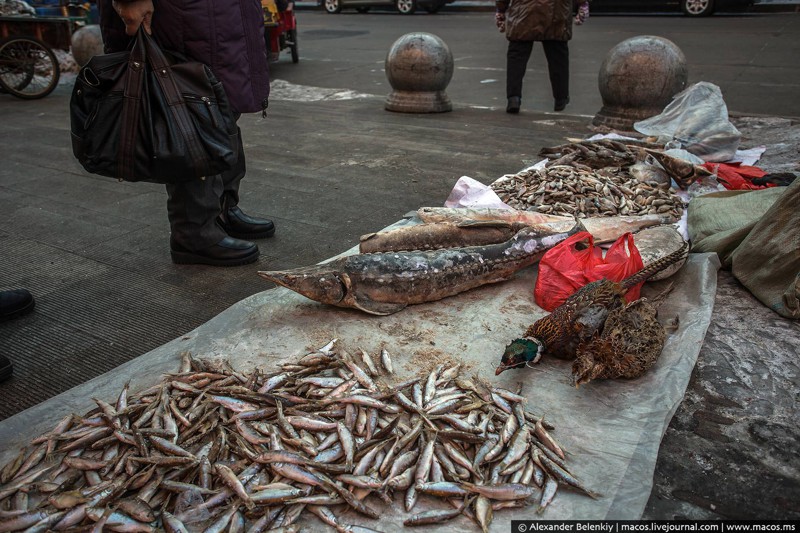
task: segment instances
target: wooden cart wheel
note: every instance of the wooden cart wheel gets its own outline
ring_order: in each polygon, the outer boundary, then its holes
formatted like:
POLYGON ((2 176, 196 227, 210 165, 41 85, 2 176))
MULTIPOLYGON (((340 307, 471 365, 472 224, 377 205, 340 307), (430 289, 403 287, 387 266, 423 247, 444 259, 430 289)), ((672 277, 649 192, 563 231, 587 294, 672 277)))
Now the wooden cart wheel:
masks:
POLYGON ((58 62, 52 50, 45 44, 37 39, 26 37, 10 37, 0 43, 0 86, 6 92, 23 99, 36 99, 45 97, 53 91, 58 84, 60 73, 58 62))

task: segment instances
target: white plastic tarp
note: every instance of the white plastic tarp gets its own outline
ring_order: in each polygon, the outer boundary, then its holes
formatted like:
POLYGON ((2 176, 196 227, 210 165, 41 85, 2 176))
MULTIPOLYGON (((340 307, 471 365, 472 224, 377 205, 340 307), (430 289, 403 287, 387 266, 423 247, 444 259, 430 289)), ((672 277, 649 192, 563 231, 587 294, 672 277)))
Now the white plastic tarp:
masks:
MULTIPOLYGON (((467 373, 478 375, 499 386, 513 388, 521 381, 530 411, 544 415, 556 428, 552 433, 566 449, 572 470, 587 486, 603 495, 597 501, 562 488, 542 517, 535 515, 535 507, 496 512, 491 531, 508 532, 511 519, 636 519, 641 516, 651 490, 653 473, 662 435, 682 399, 709 323, 714 303, 718 263, 714 254, 692 254, 683 269, 671 279, 676 286, 659 313, 665 320, 679 316, 680 330, 670 335, 657 365, 638 380, 594 382, 576 389, 570 383, 570 363, 546 357, 534 368, 508 371, 496 378, 493 371, 507 343, 521 335, 527 326, 546 313, 534 304, 533 292, 537 268, 524 269, 507 282, 486 286, 437 302, 412 306, 386 318, 319 304, 283 288, 268 290, 243 300, 200 327, 105 374, 0 423, 0 461, 4 464, 16 455, 18 448, 50 428, 67 413, 84 413, 94 408, 93 396, 112 402, 130 379, 132 393, 157 383, 164 374, 178 370, 181 352, 188 350, 199 358, 227 358, 236 369, 246 372, 257 366, 269 372, 335 337, 349 351, 360 347, 373 353, 384 346, 392 353, 398 381, 419 372, 429 357, 442 356, 463 362, 467 373)), ((344 522, 361 524, 384 531, 401 531, 405 512, 398 494, 392 507, 372 498, 369 503, 379 509, 382 517, 375 521, 347 512, 344 522)), ((476 526, 463 517, 455 521, 427 528, 431 531, 473 530, 476 526)), ((415 510, 447 506, 440 501, 421 498, 415 510)), ((312 527, 321 527, 316 517, 303 518, 312 527)))

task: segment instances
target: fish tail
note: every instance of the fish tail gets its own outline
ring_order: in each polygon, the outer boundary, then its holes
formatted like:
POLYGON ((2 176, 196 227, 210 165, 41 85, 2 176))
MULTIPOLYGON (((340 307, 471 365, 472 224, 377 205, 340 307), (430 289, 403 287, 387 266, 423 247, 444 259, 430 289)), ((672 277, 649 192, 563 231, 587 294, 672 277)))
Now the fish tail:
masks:
POLYGON ((636 273, 625 279, 621 283, 622 289, 627 290, 647 280, 656 274, 685 258, 689 251, 689 242, 684 242, 683 246, 678 250, 666 256, 651 263, 640 270, 636 273))

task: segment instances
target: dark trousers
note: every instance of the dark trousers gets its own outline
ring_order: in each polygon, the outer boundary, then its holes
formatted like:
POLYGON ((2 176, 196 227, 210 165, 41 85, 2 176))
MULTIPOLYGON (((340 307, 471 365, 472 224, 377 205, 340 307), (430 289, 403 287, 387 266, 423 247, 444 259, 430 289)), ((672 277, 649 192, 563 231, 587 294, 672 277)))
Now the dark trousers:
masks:
POLYGON ((226 172, 212 176, 207 176, 203 179, 195 179, 175 184, 167 184, 166 189, 168 194, 167 207, 172 239, 189 250, 198 251, 213 245, 222 240, 227 235, 217 223, 217 219, 223 210, 237 205, 239 201, 239 186, 246 170, 244 153, 240 130, 239 141, 239 157, 236 165, 226 172))
MULTIPOLYGON (((555 100, 565 100, 569 95, 569 53, 567 41, 542 41, 543 47, 547 61, 553 96, 555 100)), ((522 96, 522 82, 533 47, 535 41, 509 41, 507 53, 507 97, 522 96)))

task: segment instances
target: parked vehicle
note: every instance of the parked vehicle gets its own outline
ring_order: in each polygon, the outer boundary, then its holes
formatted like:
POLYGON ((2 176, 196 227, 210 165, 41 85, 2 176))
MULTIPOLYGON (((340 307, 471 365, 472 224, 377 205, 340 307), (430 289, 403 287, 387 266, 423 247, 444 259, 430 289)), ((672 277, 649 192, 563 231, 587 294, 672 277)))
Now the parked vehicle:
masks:
POLYGON ((289 48, 293 64, 299 62, 296 21, 294 9, 295 5, 293 0, 261 0, 265 30, 265 42, 269 61, 279 61, 280 51, 289 48))
POLYGON ((451 3, 456 0, 319 0, 327 12, 333 14, 340 13, 343 9, 354 8, 360 13, 366 13, 373 7, 395 7, 399 13, 409 15, 415 13, 417 8, 421 8, 432 14, 437 12, 446 4, 451 3))
POLYGON ((627 12, 634 13, 660 11, 675 11, 679 9, 686 15, 695 17, 708 16, 715 12, 722 11, 741 11, 753 5, 753 0, 592 0, 590 6, 592 12, 627 12))

